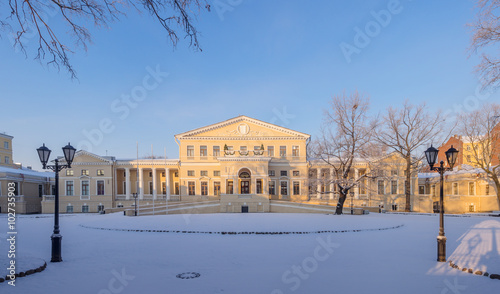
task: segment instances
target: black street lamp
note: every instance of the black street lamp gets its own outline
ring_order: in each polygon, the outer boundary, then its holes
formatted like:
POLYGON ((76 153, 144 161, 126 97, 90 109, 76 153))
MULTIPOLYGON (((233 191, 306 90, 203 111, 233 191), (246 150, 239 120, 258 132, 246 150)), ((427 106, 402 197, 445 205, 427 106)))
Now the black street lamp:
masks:
POLYGON ((134 216, 137 216, 137 201, 138 193, 133 193, 134 201, 135 199, 134 212, 134 216))
POLYGON ((62 262, 61 249, 61 245, 62 237, 60 233, 59 226, 59 171, 65 168, 71 168, 71 164, 74 158, 75 153, 76 149, 69 144, 62 148, 66 163, 68 163, 64 165, 60 165, 58 160, 56 157, 54 165, 47 165, 51 151, 43 143, 43 146, 37 149, 39 157, 44 169, 52 169, 55 173, 55 200, 54 223, 54 228, 53 233, 51 237, 52 243, 52 253, 51 262, 62 262))
POLYGON ((431 146, 431 147, 426 150, 425 153, 426 158, 431 170, 436 171, 440 174, 440 209, 439 207, 440 215, 440 223, 439 234, 437 238, 438 246, 438 255, 437 262, 446 262, 446 238, 444 232, 444 200, 443 193, 444 173, 453 169, 459 151, 451 146, 445 153, 449 167, 444 167, 444 161, 440 161, 440 166, 434 168, 438 154, 439 150, 435 148, 431 146))

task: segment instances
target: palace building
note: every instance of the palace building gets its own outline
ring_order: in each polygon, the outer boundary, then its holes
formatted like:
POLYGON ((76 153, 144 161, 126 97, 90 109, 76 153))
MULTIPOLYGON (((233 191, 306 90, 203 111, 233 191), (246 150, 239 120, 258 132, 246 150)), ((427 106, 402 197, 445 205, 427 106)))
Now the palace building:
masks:
MULTIPOLYGON (((118 159, 113 156, 101 156, 82 150, 77 151, 71 168, 60 171, 59 189, 61 213, 109 212, 134 209, 136 201, 143 214, 149 214, 153 208, 158 213, 164 213, 168 204, 169 213, 279 212, 302 212, 333 213, 339 197, 338 188, 333 182, 333 170, 331 164, 308 158, 307 151, 310 135, 244 116, 239 116, 231 119, 176 135, 175 139, 179 147, 179 158, 118 159)), ((403 211, 405 206, 405 167, 406 161, 395 152, 366 159, 355 159, 350 176, 361 181, 351 189, 343 209, 348 210, 352 207, 359 213, 368 210, 373 212, 386 211, 403 211), (377 177, 363 177, 375 173, 377 177)), ((432 212, 436 201, 435 176, 431 174, 419 174, 415 171, 410 177, 412 212, 432 212)), ((40 176, 36 185, 35 202, 26 213, 54 213, 53 173, 37 173, 29 176, 40 176)), ((455 196, 449 212, 458 213, 470 212, 470 201, 478 201, 481 205, 476 205, 473 212, 499 210, 491 195, 495 192, 493 187, 483 189, 482 184, 476 184, 473 198, 466 198, 463 203, 455 196)), ((457 185, 470 187, 468 174, 462 173, 457 185)), ((27 181, 28 177, 25 171, 26 176, 18 176, 19 185, 27 181)), ((4 207, 7 199, 0 196, 0 207, 4 207)), ((1 182, 1 196, 5 196, 5 183, 1 182)), ((64 165, 64 158, 59 159, 64 165)))

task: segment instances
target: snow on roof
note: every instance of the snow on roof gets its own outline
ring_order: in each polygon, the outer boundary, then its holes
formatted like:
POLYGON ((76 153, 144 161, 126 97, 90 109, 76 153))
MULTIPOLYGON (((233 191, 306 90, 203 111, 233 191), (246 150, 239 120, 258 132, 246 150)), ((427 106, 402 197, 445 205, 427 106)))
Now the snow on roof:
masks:
POLYGON ((55 176, 54 172, 42 172, 36 171, 26 168, 14 168, 2 166, 0 166, 0 172, 12 173, 19 174, 34 176, 43 177, 53 177, 55 176))

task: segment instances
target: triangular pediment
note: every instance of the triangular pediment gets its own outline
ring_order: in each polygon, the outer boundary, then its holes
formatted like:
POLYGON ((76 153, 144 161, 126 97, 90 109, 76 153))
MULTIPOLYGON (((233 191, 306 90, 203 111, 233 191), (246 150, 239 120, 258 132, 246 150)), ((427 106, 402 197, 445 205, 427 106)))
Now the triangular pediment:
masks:
POLYGON ((237 137, 239 138, 244 137, 255 137, 259 138, 266 137, 291 137, 307 139, 310 135, 258 120, 245 116, 238 116, 238 117, 225 121, 176 135, 175 137, 179 139, 188 138, 196 138, 237 137))
MULTIPOLYGON (((75 153, 75 155, 73 161, 73 163, 77 164, 78 163, 111 163, 112 161, 108 159, 84 150, 80 150, 75 153)), ((61 162, 65 162, 64 158, 59 159, 61 162)))

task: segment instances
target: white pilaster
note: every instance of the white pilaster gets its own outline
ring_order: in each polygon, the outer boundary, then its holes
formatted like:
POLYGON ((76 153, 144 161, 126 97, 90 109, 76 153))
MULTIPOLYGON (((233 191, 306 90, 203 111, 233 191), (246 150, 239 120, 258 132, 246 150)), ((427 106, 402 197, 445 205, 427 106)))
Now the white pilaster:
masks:
POLYGON ((152 193, 153 195, 153 199, 157 200, 157 190, 156 173, 156 168, 152 168, 152 183, 153 189, 152 193))
POLYGON ((334 181, 335 177, 334 176, 334 170, 332 167, 330 170, 330 176, 331 180, 330 187, 330 199, 334 199, 334 194, 335 196, 334 191, 335 185, 334 181))
POLYGON ((321 168, 318 168, 317 171, 317 199, 320 199, 321 197, 321 168))
POLYGON ((138 182, 139 190, 139 199, 144 199, 144 193, 143 176, 143 168, 138 168, 138 172, 139 184, 138 182))
POLYGON ((130 184, 130 170, 129 168, 125 168, 125 181, 126 183, 125 187, 126 191, 125 190, 126 199, 129 200, 130 200, 131 191, 130 184))
POLYGON ((166 199, 169 200, 170 200, 170 169, 168 168, 167 167, 165 173, 166 181, 165 179, 166 187, 166 199))
MULTIPOLYGON (((355 199, 359 199, 359 182, 357 187, 356 185, 354 188, 354 197, 355 199)), ((359 171, 357 168, 353 171, 355 172, 354 178, 355 176, 355 180, 357 180, 359 177, 359 171)))

